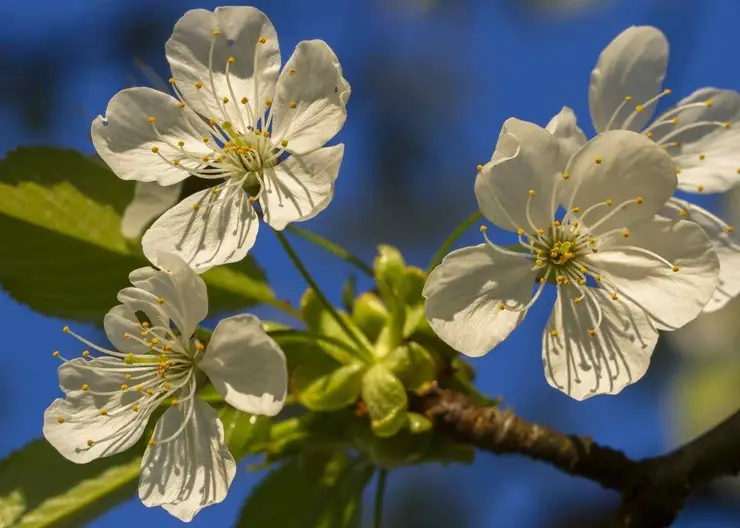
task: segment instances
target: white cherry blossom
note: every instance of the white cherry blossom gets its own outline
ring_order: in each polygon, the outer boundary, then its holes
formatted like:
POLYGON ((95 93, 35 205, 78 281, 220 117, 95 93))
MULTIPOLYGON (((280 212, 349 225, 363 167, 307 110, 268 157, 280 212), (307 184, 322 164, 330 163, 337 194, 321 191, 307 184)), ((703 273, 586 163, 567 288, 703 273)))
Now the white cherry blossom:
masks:
MULTIPOLYGON (((678 180, 678 190, 687 193, 717 193, 726 191, 740 182, 740 92, 707 87, 697 90, 650 122, 659 100, 672 92, 662 87, 667 68, 669 47, 665 34, 651 26, 629 27, 616 37, 602 52, 592 73, 589 91, 589 106, 593 125, 597 133, 617 129, 641 131, 667 151, 673 160, 678 180)), ((714 296, 705 308, 705 312, 717 311, 740 292, 740 239, 732 226, 712 213, 688 200, 675 198, 669 201, 661 214, 671 217, 679 217, 696 222, 703 227, 713 243, 721 264, 719 284, 714 296)), ((547 129, 560 138, 564 149, 570 153, 575 152, 587 139, 577 126, 575 115, 567 106, 548 125, 547 129)))
POLYGON ((156 424, 142 461, 138 494, 145 505, 162 507, 183 521, 189 521, 203 507, 220 502, 225 498, 236 471, 236 464, 224 441, 224 429, 217 412, 197 395, 196 388, 206 375, 228 404, 245 412, 264 415, 276 415, 282 407, 287 392, 287 372, 284 354, 275 342, 263 331, 259 319, 250 315, 239 315, 220 321, 206 346, 193 336, 197 326, 207 313, 208 302, 205 283, 181 258, 170 254, 159 254, 158 260, 164 269, 141 268, 129 274, 133 286, 120 291, 118 298, 121 304, 110 310, 104 321, 105 332, 115 349, 101 348, 66 327, 64 331, 80 340, 87 348, 78 359, 64 360, 59 369, 60 386, 66 397, 55 400, 45 412, 43 432, 47 440, 66 458, 77 463, 85 463, 121 452, 134 445, 142 435, 153 412, 163 404, 170 404, 156 424))
POLYGON ((632 131, 607 131, 576 151, 563 171, 564 152, 555 136, 533 124, 509 118, 504 125, 491 161, 480 167, 474 188, 482 214, 499 228, 518 234, 519 246, 516 250, 493 244, 482 227, 485 243, 452 251, 430 275, 423 290, 428 321, 440 338, 457 350, 471 357, 483 356, 511 334, 551 281, 558 292, 555 306, 543 334, 543 359, 547 382, 578 400, 597 394, 615 394, 644 375, 660 329, 677 329, 697 317, 717 285, 718 262, 709 240, 700 227, 691 222, 661 218, 655 215, 677 187, 673 162, 657 144, 632 131))
POLYGON ((170 81, 175 97, 146 86, 125 89, 112 98, 104 115, 94 120, 91 133, 97 152, 120 178, 172 186, 191 176, 214 180, 214 185, 187 198, 163 214, 142 237, 144 253, 156 266, 159 251, 176 253, 200 273, 214 266, 242 260, 256 240, 259 217, 252 204, 258 202, 266 223, 280 231, 289 223, 311 219, 329 205, 343 155, 343 145, 323 146, 337 134, 345 122, 350 89, 334 51, 322 40, 301 41, 282 70, 277 34, 268 17, 253 7, 219 7, 213 12, 200 9, 188 11, 177 23, 165 49, 173 76, 170 81))

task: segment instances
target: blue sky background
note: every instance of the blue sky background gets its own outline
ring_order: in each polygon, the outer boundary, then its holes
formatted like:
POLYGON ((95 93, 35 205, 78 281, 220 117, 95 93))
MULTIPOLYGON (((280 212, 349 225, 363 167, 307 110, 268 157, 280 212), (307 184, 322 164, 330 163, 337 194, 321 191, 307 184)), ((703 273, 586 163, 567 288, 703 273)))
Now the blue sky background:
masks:
MULTIPOLYGON (((565 104, 575 109, 587 134, 593 133, 588 116, 587 92, 589 75, 602 48, 628 25, 653 24, 665 31, 672 46, 666 86, 674 91, 668 104, 704 85, 740 89, 740 70, 738 66, 740 3, 735 0, 622 0, 566 16, 544 16, 535 11, 512 8, 516 1, 453 0, 427 10, 416 9, 422 0, 287 0, 257 2, 277 27, 284 62, 300 39, 322 38, 335 49, 353 89, 348 121, 339 138, 347 147, 333 206, 303 226, 337 240, 369 261, 378 242, 398 244, 410 262, 423 267, 450 231, 475 208, 473 185, 476 164, 490 158, 502 122, 513 116, 543 124, 565 104)), ((167 78, 164 44, 177 18, 190 7, 214 8, 218 3, 208 1, 122 0, 27 0, 0 2, 0 94, 0 153, 25 144, 47 143, 92 152, 88 136, 90 122, 134 73, 133 58, 121 50, 147 50, 141 58, 167 78), (47 123, 43 126, 17 101, 30 88, 47 123), (144 20, 143 30, 123 32, 136 17, 144 20)), ((665 400, 677 359, 666 347, 659 347, 646 378, 615 396, 575 402, 545 383, 540 355, 540 331, 548 315, 541 301, 520 328, 494 352, 475 362, 482 391, 500 396, 523 417, 569 432, 588 435, 638 458, 658 454, 674 445, 665 400)), ((428 466, 391 474, 389 500, 415 482, 433 482, 465 504, 473 526, 544 526, 565 513, 597 511, 616 505, 616 497, 590 482, 574 479, 528 459, 479 455, 474 466, 447 468, 428 466)), ((0 458, 41 435, 42 411, 59 393, 51 350, 76 347, 60 330, 66 322, 37 314, 0 292, 0 310, 5 330, 0 347, 0 411, 3 415, 0 458)), ((297 302, 305 286, 267 228, 263 230, 253 253, 267 271, 279 295, 297 302)), ((244 497, 260 476, 241 469, 225 503, 202 511, 192 526, 228 526, 233 522, 244 497)), ((96 527, 128 526, 138 523, 162 528, 181 524, 160 509, 149 510, 134 499, 91 524, 96 527)), ((298 241, 295 245, 331 298, 339 301, 341 282, 349 268, 316 249, 298 241)), ((697 500, 680 516, 677 526, 740 526, 740 510, 697 500)), ((458 245, 479 243, 479 234, 473 228, 458 245)), ((103 339, 95 327, 80 329, 88 335, 103 339)), ((273 312, 257 310, 265 318, 278 317, 273 312)), ((716 206, 710 197, 701 204, 716 206)))

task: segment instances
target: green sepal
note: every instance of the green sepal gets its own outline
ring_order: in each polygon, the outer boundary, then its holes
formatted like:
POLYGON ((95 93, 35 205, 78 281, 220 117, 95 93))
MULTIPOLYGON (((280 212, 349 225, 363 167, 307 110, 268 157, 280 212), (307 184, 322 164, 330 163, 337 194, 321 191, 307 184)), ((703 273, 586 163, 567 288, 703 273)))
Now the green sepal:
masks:
POLYGON ((403 384, 408 391, 418 390, 436 379, 437 364, 433 355, 423 347, 414 341, 396 348, 382 360, 382 364, 390 370, 403 384))
POLYGON ((405 388, 399 379, 395 376, 383 365, 378 364, 371 367, 365 372, 362 382, 362 397, 369 413, 372 429, 377 436, 384 437, 394 436, 406 423, 407 396, 405 388))
POLYGON ((346 365, 340 365, 332 359, 325 356, 319 356, 313 361, 302 364, 294 371, 291 382, 292 388, 296 395, 298 401, 307 408, 314 411, 334 411, 351 405, 356 402, 360 395, 363 383, 363 375, 367 369, 366 365, 359 363, 353 363, 346 365))
POLYGON ((369 292, 365 292, 358 296, 354 303, 352 317, 358 327, 370 341, 375 342, 378 338, 389 317, 389 313, 382 301, 376 294, 369 292))
POLYGON ((412 412, 408 412, 407 415, 408 428, 411 433, 415 434, 419 434, 431 430, 433 425, 431 421, 426 417, 420 414, 412 412))

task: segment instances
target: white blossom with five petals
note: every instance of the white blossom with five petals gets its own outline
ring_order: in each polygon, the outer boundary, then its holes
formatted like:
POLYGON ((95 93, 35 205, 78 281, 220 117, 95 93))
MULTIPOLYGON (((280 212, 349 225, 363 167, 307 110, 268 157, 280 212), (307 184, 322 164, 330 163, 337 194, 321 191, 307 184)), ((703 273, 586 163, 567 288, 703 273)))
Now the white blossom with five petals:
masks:
POLYGON ((183 521, 190 521, 203 507, 220 502, 225 498, 236 471, 236 464, 224 441, 224 429, 217 412, 197 395, 196 388, 206 375, 228 404, 244 412, 273 416, 281 410, 287 391, 286 357, 276 343, 264 332, 258 319, 251 315, 238 315, 222 320, 217 326, 206 347, 193 336, 197 325, 207 315, 208 302, 205 282, 177 255, 159 254, 157 260, 164 269, 141 268, 129 274, 133 286, 120 291, 118 298, 121 304, 113 308, 104 319, 105 332, 116 349, 110 350, 96 345, 65 327, 64 331, 76 337, 88 348, 79 358, 67 360, 59 367, 59 381, 66 398, 56 399, 45 412, 43 432, 47 440, 66 458, 77 463, 85 463, 122 452, 135 444, 143 434, 150 416, 162 404, 170 404, 157 423, 142 460, 138 495, 146 506, 160 506, 183 521))
MULTIPOLYGON (((654 26, 629 27, 616 37, 602 52, 592 73, 589 92, 589 105, 592 122, 597 133, 618 129, 640 131, 667 151, 673 160, 678 180, 678 191, 695 194, 725 192, 740 182, 740 92, 709 87, 699 89, 660 115, 650 123, 658 101, 671 91, 662 87, 668 63, 669 45, 664 34, 654 26)), ((724 307, 729 300, 740 294, 740 239, 732 226, 705 209, 686 199, 671 197, 661 212, 662 216, 691 220, 702 226, 712 242, 720 261, 721 270, 717 290, 703 311, 712 312, 724 307)), ((575 116, 570 108, 566 107, 548 123, 547 129, 560 138, 566 151, 573 153, 586 142, 586 137, 577 125, 575 116)))
POLYGON ((427 319, 438 336, 458 351, 472 357, 485 355, 512 332, 542 293, 548 282, 554 282, 558 297, 542 337, 545 374, 549 384, 579 400, 598 394, 615 394, 644 375, 660 329, 677 329, 698 316, 717 284, 718 260, 706 235, 695 223, 654 216, 677 188, 673 162, 657 144, 632 131, 611 131, 598 136, 573 154, 564 172, 562 168, 569 155, 552 134, 533 124, 510 118, 504 125, 491 161, 480 167, 474 190, 483 215, 502 229, 519 234, 519 251, 493 244, 481 228, 487 243, 452 251, 430 275, 423 290, 427 319))
POLYGON ((156 265, 158 252, 177 253, 199 273, 217 265, 242 260, 256 240, 259 219, 252 203, 258 202, 266 223, 280 231, 289 223, 311 219, 331 202, 344 148, 342 144, 324 147, 343 127, 350 90, 334 51, 322 40, 301 41, 282 70, 277 34, 268 17, 253 7, 219 7, 213 12, 200 9, 188 11, 177 23, 165 49, 173 76, 170 80, 175 97, 151 88, 137 87, 123 90, 112 98, 104 115, 94 120, 91 133, 96 151, 120 178, 169 186, 193 176, 219 181, 214 187, 193 194, 163 214, 144 235, 142 242, 145 255, 156 265))

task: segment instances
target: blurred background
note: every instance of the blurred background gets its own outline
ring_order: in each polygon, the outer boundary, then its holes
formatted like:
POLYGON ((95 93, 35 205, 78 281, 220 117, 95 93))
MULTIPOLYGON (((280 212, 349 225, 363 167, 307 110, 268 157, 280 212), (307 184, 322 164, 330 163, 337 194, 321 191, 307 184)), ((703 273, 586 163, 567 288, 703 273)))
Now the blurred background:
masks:
MULTIPOLYGON (((379 242, 399 246, 411 263, 424 267, 449 233, 476 208, 473 187, 476 164, 489 160, 502 122, 511 115, 543 125, 566 104, 575 110, 587 135, 592 135, 587 102, 588 77, 603 46, 629 25, 653 24, 666 32, 672 48, 666 86, 674 91, 667 105, 703 86, 740 89, 740 68, 735 68, 740 4, 737 0, 343 0, 254 1, 268 15, 279 32, 283 61, 301 39, 324 38, 337 53, 353 89, 347 122, 338 139, 347 147, 332 207, 303 226, 336 241, 370 261, 379 242)), ((163 47, 176 20, 189 8, 215 8, 219 3, 208 0, 5 0, 0 3, 0 153, 28 144, 53 144, 92 153, 88 126, 116 91, 133 84, 150 84, 137 61, 166 79, 169 75, 163 47)), ((579 403, 547 386, 542 370, 539 332, 548 317, 542 301, 520 328, 493 353, 474 362, 482 392, 503 396, 505 404, 527 419, 573 433, 589 435, 636 458, 660 454, 706 429, 740 406, 739 303, 692 323, 690 328, 661 339, 646 377, 617 396, 601 396, 579 403)), ((386 518, 388 527, 550 527, 597 526, 617 504, 617 497, 590 482, 575 479, 527 459, 479 454, 472 467, 423 466, 391 473, 386 518)), ((0 315, 7 331, 0 342, 0 459, 41 435, 42 412, 58 394, 53 349, 75 346, 60 333, 63 321, 38 315, 0 291, 0 315)), ((701 491, 682 513, 675 526, 740 526, 740 486, 730 480, 701 491)), ((296 302, 306 287, 266 228, 253 252, 280 296, 296 302)), ((247 472, 242 465, 226 502, 202 511, 191 526, 230 526, 244 498, 262 475, 247 472)), ((141 526, 177 527, 180 523, 161 509, 149 510, 133 499, 90 524, 95 527, 141 526)), ((296 239, 297 248, 331 298, 338 303, 347 265, 296 239)), ((740 222, 740 195, 722 200, 704 196, 701 204, 740 222)), ((472 228, 457 246, 479 243, 479 233, 472 228)), ((78 329, 100 343, 104 338, 96 328, 78 329)), ((281 321, 280 313, 259 308, 261 317, 281 321)), ((359 289, 371 287, 359 279, 359 289)))

